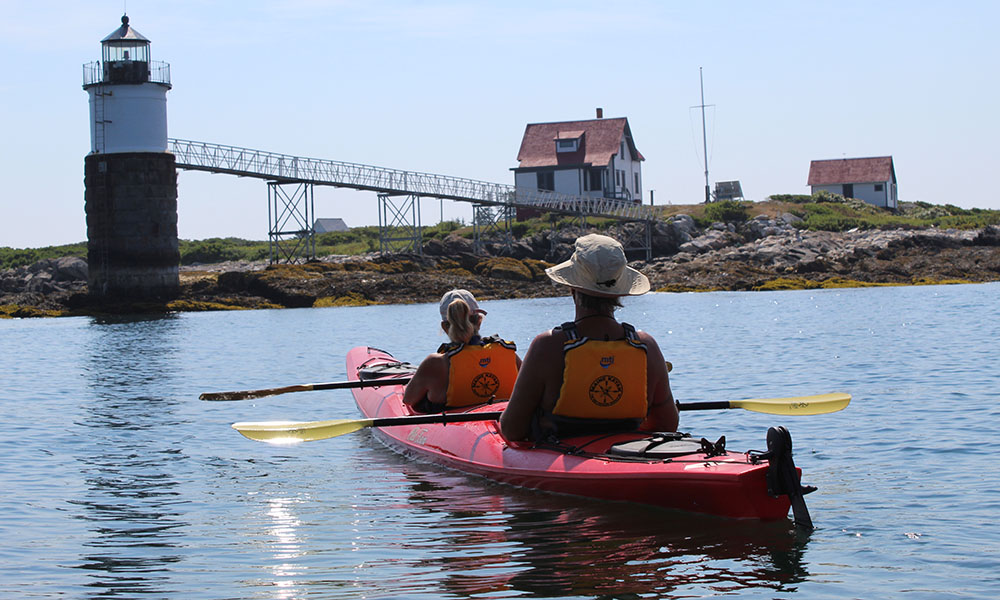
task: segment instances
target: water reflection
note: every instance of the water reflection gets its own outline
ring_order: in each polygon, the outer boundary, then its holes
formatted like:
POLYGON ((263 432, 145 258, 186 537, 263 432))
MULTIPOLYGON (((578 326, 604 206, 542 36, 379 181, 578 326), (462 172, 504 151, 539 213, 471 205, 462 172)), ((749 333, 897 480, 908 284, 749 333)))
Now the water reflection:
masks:
MULTIPOLYGON (((405 468, 411 487, 410 502, 413 509, 435 514, 441 526, 429 527, 426 514, 421 520, 422 529, 398 545, 399 550, 422 557, 413 567, 414 582, 398 581, 393 593, 417 592, 430 570, 447 590, 462 597, 502 597, 518 596, 552 598, 575 597, 629 598, 654 594, 661 598, 730 593, 753 588, 772 589, 775 593, 791 591, 809 576, 803 558, 808 539, 794 532, 789 521, 765 524, 704 517, 633 505, 597 502, 514 489, 471 478, 405 468)), ((390 565, 368 564, 376 570, 390 565)))
POLYGON ((75 424, 80 442, 76 457, 87 488, 82 497, 68 499, 74 517, 90 523, 90 534, 76 567, 90 572, 91 597, 133 597, 142 593, 160 596, 171 593, 174 565, 183 560, 184 503, 180 479, 187 457, 171 429, 183 423, 175 416, 177 401, 166 394, 176 376, 176 319, 168 317, 132 319, 120 317, 92 321, 82 366, 91 393, 83 402, 81 417, 75 424))
POLYGON ((267 517, 270 524, 268 533, 271 538, 269 545, 275 563, 270 568, 275 588, 273 598, 283 599, 295 597, 299 590, 293 578, 300 576, 304 569, 296 562, 302 555, 302 545, 298 531, 303 524, 295 512, 296 506, 302 501, 292 498, 275 498, 268 501, 267 517))

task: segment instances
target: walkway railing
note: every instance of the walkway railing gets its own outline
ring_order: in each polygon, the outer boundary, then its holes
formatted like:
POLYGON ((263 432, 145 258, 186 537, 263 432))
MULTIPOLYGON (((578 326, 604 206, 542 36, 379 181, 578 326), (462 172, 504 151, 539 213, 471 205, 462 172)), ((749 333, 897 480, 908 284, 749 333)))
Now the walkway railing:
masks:
POLYGON ((560 213, 636 221, 653 220, 654 214, 650 207, 623 200, 570 195, 449 176, 399 170, 345 162, 294 156, 245 148, 170 138, 167 149, 174 154, 177 168, 231 174, 287 183, 297 182, 373 191, 388 195, 411 195, 438 198, 489 205, 501 205, 531 208, 560 213))

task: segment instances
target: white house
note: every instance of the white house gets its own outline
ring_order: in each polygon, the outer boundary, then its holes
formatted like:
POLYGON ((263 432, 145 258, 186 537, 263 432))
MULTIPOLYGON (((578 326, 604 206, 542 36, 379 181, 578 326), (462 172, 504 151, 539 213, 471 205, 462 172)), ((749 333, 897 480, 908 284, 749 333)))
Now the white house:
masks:
POLYGON ((594 120, 527 124, 517 158, 519 166, 514 168, 515 186, 552 191, 573 195, 624 199, 642 203, 641 162, 645 159, 636 148, 626 117, 604 119, 600 107, 594 120))
POLYGON ((812 194, 822 190, 852 198, 856 198, 876 206, 896 209, 898 205, 897 186, 892 156, 823 160, 815 160, 811 162, 807 185, 811 187, 812 194))
POLYGON ((314 232, 318 234, 323 233, 348 231, 349 228, 342 218, 317 218, 314 223, 314 232))

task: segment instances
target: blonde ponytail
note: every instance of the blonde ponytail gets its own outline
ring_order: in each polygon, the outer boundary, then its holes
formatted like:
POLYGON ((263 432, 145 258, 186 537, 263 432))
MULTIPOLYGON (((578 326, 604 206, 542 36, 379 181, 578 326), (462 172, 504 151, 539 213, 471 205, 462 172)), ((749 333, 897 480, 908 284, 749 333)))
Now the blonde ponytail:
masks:
POLYGON ((461 299, 456 299, 449 304, 447 310, 448 334, 451 341, 459 343, 468 343, 478 331, 479 326, 481 322, 481 315, 474 313, 467 303, 461 299))

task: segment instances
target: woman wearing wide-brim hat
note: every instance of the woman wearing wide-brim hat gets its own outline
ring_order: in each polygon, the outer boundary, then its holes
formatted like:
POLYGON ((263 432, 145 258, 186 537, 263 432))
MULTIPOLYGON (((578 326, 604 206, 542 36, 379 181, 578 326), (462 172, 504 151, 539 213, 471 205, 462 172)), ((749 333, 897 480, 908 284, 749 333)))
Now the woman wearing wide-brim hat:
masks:
POLYGON ((616 319, 614 314, 624 296, 640 295, 650 291, 649 281, 643 274, 628 266, 622 245, 611 237, 591 233, 577 239, 571 259, 545 270, 553 283, 568 287, 575 306, 575 319, 536 336, 526 352, 509 402, 500 420, 502 433, 509 440, 543 439, 549 437, 569 437, 586 433, 627 430, 676 431, 679 415, 670 390, 667 368, 662 353, 652 336, 616 319))

